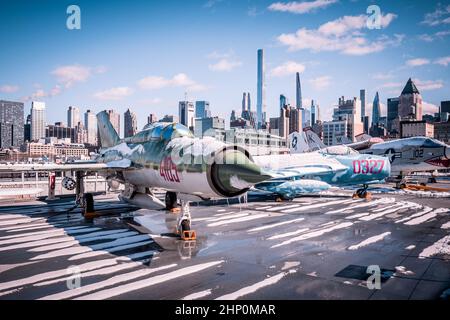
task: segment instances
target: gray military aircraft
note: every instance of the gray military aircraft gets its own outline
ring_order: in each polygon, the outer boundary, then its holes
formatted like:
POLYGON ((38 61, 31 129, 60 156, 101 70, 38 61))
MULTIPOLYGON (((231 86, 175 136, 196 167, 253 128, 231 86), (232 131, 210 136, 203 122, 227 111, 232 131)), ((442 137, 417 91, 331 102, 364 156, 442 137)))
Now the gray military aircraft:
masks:
POLYGON ((431 171, 450 168, 450 147, 444 143, 432 138, 424 137, 413 137, 409 138, 400 139, 374 144, 367 149, 359 151, 362 153, 385 156, 390 160, 392 175, 397 176, 400 180, 406 175, 412 172, 416 172, 431 171))
POLYGON ((191 228, 191 217, 189 209, 189 201, 235 197, 247 192, 251 186, 268 178, 253 161, 249 153, 244 149, 235 145, 227 145, 212 138, 197 139, 184 125, 173 123, 156 123, 147 125, 142 131, 131 137, 120 139, 108 118, 108 114, 104 111, 97 114, 99 134, 102 148, 94 160, 59 164, 22 164, 0 165, 0 172, 46 171, 51 172, 70 172, 62 181, 63 186, 70 190, 76 189, 76 202, 84 208, 83 214, 86 215, 94 210, 93 196, 89 193, 84 193, 83 179, 87 174, 96 172, 106 177, 110 188, 116 188, 122 183, 126 187, 120 196, 121 200, 140 207, 153 209, 172 208, 176 205, 177 197, 181 200, 181 213, 178 220, 178 230, 181 234, 191 228), (166 204, 157 199, 152 192, 153 187, 167 190, 166 204))

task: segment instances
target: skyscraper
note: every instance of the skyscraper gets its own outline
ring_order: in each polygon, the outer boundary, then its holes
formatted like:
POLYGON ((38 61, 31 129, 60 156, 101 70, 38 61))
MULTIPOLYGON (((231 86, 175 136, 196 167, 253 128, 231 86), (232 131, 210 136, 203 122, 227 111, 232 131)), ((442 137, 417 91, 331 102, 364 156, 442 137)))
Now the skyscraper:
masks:
POLYGON ((96 115, 90 110, 86 110, 88 111, 84 114, 85 120, 85 126, 87 137, 87 143, 91 144, 92 145, 97 145, 97 130, 98 132, 97 124, 97 120, 96 115))
POLYGON ((387 101, 387 128, 389 132, 393 131, 393 124, 394 120, 398 117, 399 98, 388 98, 387 101))
POLYGON ((119 136, 120 136, 120 114, 111 109, 112 110, 106 110, 109 120, 119 136))
POLYGON ((195 106, 195 117, 198 118, 207 118, 211 116, 210 107, 210 103, 207 101, 196 101, 195 106))
POLYGON ((422 98, 419 91, 414 83, 411 78, 409 78, 399 98, 399 106, 398 108, 399 116, 402 120, 405 119, 422 120, 422 98))
POLYGON ((265 83, 264 58, 263 49, 258 49, 257 54, 257 128, 259 129, 264 127, 266 122, 266 116, 265 93, 265 83))
POLYGON ((372 112, 372 126, 375 126, 380 123, 380 115, 381 111, 380 106, 379 95, 377 91, 376 94, 374 98, 372 112))
POLYGON ((31 112, 31 140, 37 140, 45 137, 46 116, 45 115, 45 103, 43 102, 32 101, 31 112))
POLYGON ((280 97, 280 109, 284 108, 283 107, 287 105, 287 99, 285 95, 281 94, 280 97))
POLYGON ((135 113, 134 113, 128 108, 126 112, 124 114, 124 137, 130 137, 136 134, 138 130, 137 125, 137 118, 135 113))
POLYGON ((80 123, 80 113, 79 108, 71 106, 69 106, 67 113, 67 119, 68 127, 71 128, 75 128, 75 125, 76 127, 79 121, 80 123))
POLYGON ((194 128, 194 120, 195 110, 193 102, 187 101, 180 101, 179 104, 179 115, 180 123, 188 127, 189 128, 194 128))
POLYGON ((242 103, 242 114, 243 114, 248 111, 250 110, 249 101, 249 93, 244 92, 243 94, 242 103))
POLYGON ((366 94, 365 89, 361 89, 360 92, 361 109, 361 116, 363 119, 366 115, 365 113, 366 101, 366 94))
POLYGON ((302 98, 301 87, 300 76, 298 71, 296 74, 296 106, 297 108, 301 108, 303 107, 302 102, 302 98))
POLYGON ((317 122, 315 121, 319 120, 318 114, 319 110, 319 106, 314 103, 314 100, 311 100, 311 121, 310 125, 312 126, 317 122))
POLYGON ((20 102, 17 102, 0 100, 0 148, 19 147, 23 143, 24 139, 24 104, 20 102))

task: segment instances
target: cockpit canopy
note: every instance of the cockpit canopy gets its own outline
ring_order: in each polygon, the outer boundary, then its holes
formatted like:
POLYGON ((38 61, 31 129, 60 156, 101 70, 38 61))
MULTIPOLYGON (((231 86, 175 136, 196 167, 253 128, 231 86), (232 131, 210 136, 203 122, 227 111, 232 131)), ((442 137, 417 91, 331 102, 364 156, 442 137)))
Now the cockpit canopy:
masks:
POLYGON ((337 146, 332 146, 325 148, 322 149, 318 151, 319 153, 331 155, 343 155, 358 154, 358 152, 351 148, 345 145, 335 145, 337 146))
POLYGON ((187 127, 179 123, 159 122, 154 123, 148 124, 144 127, 142 131, 131 137, 125 138, 123 142, 130 143, 141 143, 151 141, 161 141, 163 140, 168 141, 174 138, 183 137, 193 137, 192 133, 187 127))

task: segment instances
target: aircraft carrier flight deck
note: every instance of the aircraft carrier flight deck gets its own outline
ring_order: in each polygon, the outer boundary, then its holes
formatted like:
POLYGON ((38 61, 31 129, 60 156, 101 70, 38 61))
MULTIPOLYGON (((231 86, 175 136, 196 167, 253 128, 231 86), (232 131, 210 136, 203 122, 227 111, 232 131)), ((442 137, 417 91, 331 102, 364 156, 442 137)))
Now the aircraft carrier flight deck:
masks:
MULTIPOLYGON (((0 299, 278 299, 447 299, 450 294, 450 235, 449 193, 397 190, 385 185, 378 185, 380 192, 374 191, 371 202, 364 199, 352 199, 352 190, 333 190, 314 195, 298 197, 291 201, 277 202, 274 198, 260 194, 250 194, 247 199, 201 203, 191 205, 192 227, 197 233, 196 241, 183 241, 174 234, 177 214, 164 210, 146 210, 119 203, 116 194, 95 196, 95 209, 97 216, 91 221, 85 221, 79 208, 72 210, 73 198, 65 197, 47 204, 43 201, 10 202, 0 204, 0 299), (370 279, 379 270, 379 283, 370 279)), ((158 196, 164 198, 162 191, 158 196)))

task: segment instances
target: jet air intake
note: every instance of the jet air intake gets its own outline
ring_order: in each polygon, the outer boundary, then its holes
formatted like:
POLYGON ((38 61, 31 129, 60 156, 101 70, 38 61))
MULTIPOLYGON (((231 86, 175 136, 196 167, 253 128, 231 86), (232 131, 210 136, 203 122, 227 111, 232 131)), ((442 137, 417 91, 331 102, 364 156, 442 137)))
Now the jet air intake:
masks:
POLYGON ((252 160, 247 152, 242 148, 235 146, 230 146, 225 148, 220 152, 216 154, 213 162, 208 171, 208 181, 212 189, 221 196, 228 197, 235 197, 247 192, 250 187, 258 183, 271 178, 269 175, 263 173, 260 168, 252 160))

